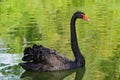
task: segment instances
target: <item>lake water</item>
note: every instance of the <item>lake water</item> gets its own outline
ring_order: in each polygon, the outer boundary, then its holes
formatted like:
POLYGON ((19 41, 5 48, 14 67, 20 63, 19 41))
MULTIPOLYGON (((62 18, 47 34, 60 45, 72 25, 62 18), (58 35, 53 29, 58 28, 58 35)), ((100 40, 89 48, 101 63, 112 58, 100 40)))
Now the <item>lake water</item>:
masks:
POLYGON ((119 16, 120 10, 120 0, 50 0, 0 0, 0 80, 120 80, 120 14, 119 16), (18 64, 22 61, 22 57, 24 48, 28 46, 32 46, 34 44, 41 44, 45 46, 46 47, 57 50, 58 52, 72 60, 74 59, 71 48, 70 43, 70 28, 69 30, 71 17, 75 11, 83 11, 87 15, 90 20, 89 22, 86 22, 82 20, 77 20, 76 24, 78 40, 79 46, 83 55, 84 55, 86 62, 86 66, 83 68, 65 71, 53 72, 27 72, 22 69, 18 64))

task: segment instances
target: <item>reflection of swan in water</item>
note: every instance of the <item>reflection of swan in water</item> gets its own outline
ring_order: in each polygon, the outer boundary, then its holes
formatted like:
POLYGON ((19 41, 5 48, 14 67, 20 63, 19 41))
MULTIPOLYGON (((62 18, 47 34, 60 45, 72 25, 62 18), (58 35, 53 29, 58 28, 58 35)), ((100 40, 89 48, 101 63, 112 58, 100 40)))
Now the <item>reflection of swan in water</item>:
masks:
POLYGON ((81 68, 75 69, 64 71, 50 72, 41 72, 43 73, 39 72, 31 72, 27 71, 25 72, 21 75, 21 79, 25 79, 26 80, 26 79, 35 80, 62 80, 71 74, 75 72, 76 74, 75 79, 73 80, 82 80, 83 77, 85 72, 85 67, 81 68))
POLYGON ((60 55, 55 51, 49 49, 42 46, 40 46, 34 45, 31 49, 30 47, 26 48, 25 49, 23 59, 23 61, 25 61, 28 63, 20 63, 20 64, 25 70, 30 71, 51 71, 66 70, 76 68, 83 67, 85 64, 85 60, 81 53, 79 48, 78 45, 77 36, 75 27, 75 23, 77 19, 78 18, 83 19, 87 21, 88 21, 88 20, 84 13, 83 12, 79 12, 79 11, 75 13, 74 14, 71 19, 70 29, 71 31, 71 45, 72 49, 75 59, 76 60, 72 61, 68 59, 67 58, 60 55), (34 62, 29 62, 32 60, 34 62))

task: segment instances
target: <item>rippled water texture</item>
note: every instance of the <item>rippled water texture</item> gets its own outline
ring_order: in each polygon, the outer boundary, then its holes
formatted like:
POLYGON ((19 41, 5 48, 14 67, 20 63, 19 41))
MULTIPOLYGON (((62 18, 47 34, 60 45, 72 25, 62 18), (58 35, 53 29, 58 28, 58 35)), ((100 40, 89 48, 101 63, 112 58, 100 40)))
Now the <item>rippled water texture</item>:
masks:
POLYGON ((0 80, 64 80, 99 80, 120 80, 120 0, 0 0, 0 80), (17 64, 23 61, 21 59, 22 57, 24 48, 27 46, 31 46, 34 44, 41 44, 45 46, 46 47, 57 50, 58 52, 72 60, 74 59, 71 48, 70 43, 70 31, 69 26, 71 17, 75 11, 81 11, 85 12, 90 19, 89 23, 82 20, 77 20, 76 25, 77 29, 77 33, 79 46, 83 55, 84 55, 86 62, 86 66, 87 67, 78 69, 66 71, 56 72, 38 73, 40 72, 26 72, 17 64))

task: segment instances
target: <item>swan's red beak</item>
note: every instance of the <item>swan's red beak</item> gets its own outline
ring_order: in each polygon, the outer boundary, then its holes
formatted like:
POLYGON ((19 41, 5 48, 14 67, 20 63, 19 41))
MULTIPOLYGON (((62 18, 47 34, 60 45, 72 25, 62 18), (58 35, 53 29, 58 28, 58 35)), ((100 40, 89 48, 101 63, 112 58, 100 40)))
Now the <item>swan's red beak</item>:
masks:
POLYGON ((83 20, 88 21, 90 20, 85 16, 87 15, 83 15, 83 20))

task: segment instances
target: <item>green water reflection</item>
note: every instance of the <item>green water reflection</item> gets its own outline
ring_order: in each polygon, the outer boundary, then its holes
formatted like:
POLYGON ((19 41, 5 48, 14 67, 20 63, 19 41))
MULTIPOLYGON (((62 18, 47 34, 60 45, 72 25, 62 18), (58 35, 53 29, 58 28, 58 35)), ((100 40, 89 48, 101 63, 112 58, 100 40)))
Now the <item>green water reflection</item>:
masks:
MULTIPOLYGON (((120 35, 119 37, 120 31, 120 14, 119 16, 120 10, 120 1, 118 0, 50 0, 0 0, 0 80, 35 80, 34 76, 35 78, 37 75, 39 79, 43 78, 47 80, 50 76, 48 73, 34 73, 34 75, 30 72, 24 72, 24 70, 17 64, 22 61, 21 60, 22 55, 24 47, 28 46, 32 46, 34 43, 39 44, 41 44, 52 49, 56 50, 65 56, 71 59, 74 59, 71 49, 70 44, 70 31, 69 26, 71 17, 73 13, 79 10, 80 11, 84 11, 89 18, 90 18, 90 22, 85 22, 81 20, 77 20, 76 24, 77 28, 78 40, 79 46, 82 52, 85 57, 86 63, 86 70, 84 75, 84 71, 78 70, 78 72, 81 72, 80 75, 82 74, 82 77, 77 77, 77 79, 75 80, 120 80, 120 35)), ((58 76, 51 78, 54 80, 58 80, 54 78, 57 78, 60 80, 64 77, 64 80, 74 80, 77 75, 77 73, 74 69, 73 71, 63 72, 62 75, 58 71, 58 76)), ((52 75, 57 75, 57 72, 52 72, 54 73, 49 73, 52 75)))
POLYGON ((22 73, 21 77, 20 78, 24 80, 29 80, 27 79, 36 80, 64 80, 62 79, 68 80, 72 78, 73 79, 78 80, 82 80, 83 77, 85 72, 85 68, 81 68, 79 69, 75 69, 66 71, 52 72, 40 72, 42 73, 38 72, 26 72, 22 73), (73 77, 69 76, 71 74, 75 76, 76 77, 73 77), (69 77, 67 77, 68 75, 69 77))

